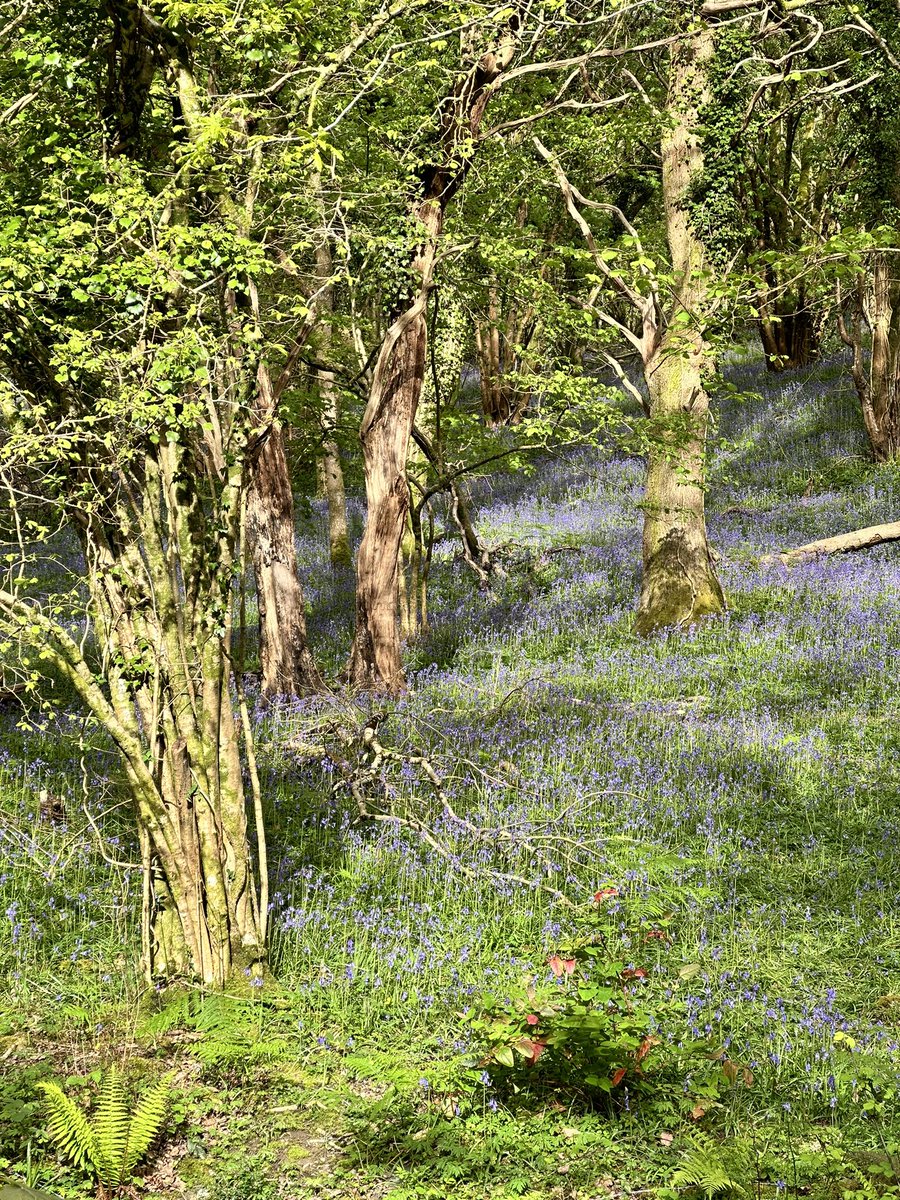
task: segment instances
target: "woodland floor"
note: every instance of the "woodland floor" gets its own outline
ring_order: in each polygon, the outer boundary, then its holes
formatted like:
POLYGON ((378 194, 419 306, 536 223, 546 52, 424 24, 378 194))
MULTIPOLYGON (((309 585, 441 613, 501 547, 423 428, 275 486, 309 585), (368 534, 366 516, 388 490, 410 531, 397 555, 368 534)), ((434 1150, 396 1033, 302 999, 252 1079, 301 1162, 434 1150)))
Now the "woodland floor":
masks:
MULTIPOLYGON (((751 362, 731 366, 708 501, 710 529, 731 614, 688 633, 639 641, 630 631, 639 567, 641 463, 590 449, 543 461, 534 474, 498 475, 474 484, 479 531, 489 544, 506 544, 506 578, 480 593, 449 539, 438 543, 431 601, 433 632, 408 651, 413 690, 380 724, 383 742, 429 755, 455 807, 475 824, 507 833, 491 847, 444 827, 453 862, 397 826, 362 826, 307 746, 328 709, 321 701, 258 714, 263 780, 271 831, 275 982, 246 1001, 142 998, 136 973, 138 874, 114 783, 115 760, 64 698, 41 720, 7 706, 0 715, 0 1170, 67 1198, 89 1195, 85 1179, 56 1160, 44 1142, 34 1083, 51 1074, 85 1098, 111 1058, 137 1080, 171 1070, 179 1092, 168 1141, 141 1183, 147 1196, 248 1200, 325 1198, 603 1200, 624 1196, 702 1196, 675 1175, 680 1165, 706 1161, 708 1195, 863 1197, 900 1194, 900 1119, 895 1115, 900 1035, 900 700, 900 551, 892 546, 788 569, 758 562, 764 553, 899 516, 900 473, 867 463, 855 401, 841 363, 775 378, 751 362), (471 1048, 459 1013, 529 973, 547 975, 546 955, 566 942, 566 914, 545 890, 496 878, 497 871, 585 898, 605 882, 674 898, 673 945, 654 949, 681 973, 685 1035, 711 1039, 752 1072, 752 1084, 709 1085, 689 1071, 605 1108, 554 1088, 461 1096, 454 1079, 471 1048), (589 824, 590 845, 560 844, 536 862, 535 837, 589 824), (41 788, 63 801, 62 820, 37 820, 41 788), (103 854, 82 810, 83 796, 104 837, 103 854), (716 1192, 710 1162, 725 1175, 716 1192)), ((317 504, 299 525, 315 650, 328 670, 339 667, 350 638, 352 579, 326 568, 324 515, 317 504)), ((397 803, 434 804, 424 778, 409 768, 395 777, 397 803)))

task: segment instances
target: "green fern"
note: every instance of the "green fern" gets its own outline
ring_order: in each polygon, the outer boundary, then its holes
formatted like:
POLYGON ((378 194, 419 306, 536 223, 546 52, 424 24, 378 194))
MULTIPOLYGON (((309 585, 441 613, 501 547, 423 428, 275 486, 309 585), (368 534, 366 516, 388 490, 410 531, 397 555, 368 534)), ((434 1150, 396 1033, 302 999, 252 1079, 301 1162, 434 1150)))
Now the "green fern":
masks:
POLYGON ((732 1144, 719 1143, 710 1137, 697 1134, 694 1139, 694 1144, 684 1154, 671 1179, 671 1184, 676 1187, 691 1187, 699 1190, 707 1200, 714 1200, 725 1197, 740 1197, 748 1194, 743 1182, 746 1178, 747 1167, 746 1156, 741 1148, 732 1144))
POLYGON ((111 1066, 103 1076, 98 1106, 92 1122, 93 1128, 95 1153, 94 1164, 99 1181, 107 1187, 113 1187, 123 1182, 122 1176, 128 1148, 130 1119, 129 1107, 121 1078, 115 1067, 111 1066))
POLYGON ((98 1156, 94 1131, 86 1116, 71 1098, 67 1096, 57 1084, 43 1080, 37 1085, 44 1093, 48 1116, 47 1133, 63 1154, 80 1167, 95 1166, 98 1156))
POLYGON ((213 995, 205 998, 191 1021, 193 1027, 204 1034, 204 1039, 194 1047, 194 1053, 206 1066, 222 1069, 238 1067, 260 1061, 273 1061, 284 1056, 291 1047, 283 1038, 276 1036, 265 1037, 258 1006, 234 997, 213 995))
POLYGON ((131 1119, 125 1162, 125 1172, 128 1179, 132 1176, 137 1165, 145 1156, 164 1128, 167 1117, 171 1092, 168 1080, 164 1078, 147 1089, 138 1102, 131 1119))
POLYGON ((44 1092, 48 1135, 64 1156, 91 1173, 106 1192, 130 1183, 137 1165, 145 1156, 165 1125, 170 1094, 168 1080, 163 1079, 146 1090, 133 1111, 120 1074, 113 1065, 105 1074, 96 1111, 90 1119, 57 1084, 45 1080, 37 1085, 44 1092))
POLYGON ((157 1036, 189 1024, 196 1011, 197 1001, 193 992, 185 992, 175 996, 166 1003, 160 1009, 144 1019, 141 1024, 141 1032, 157 1036))

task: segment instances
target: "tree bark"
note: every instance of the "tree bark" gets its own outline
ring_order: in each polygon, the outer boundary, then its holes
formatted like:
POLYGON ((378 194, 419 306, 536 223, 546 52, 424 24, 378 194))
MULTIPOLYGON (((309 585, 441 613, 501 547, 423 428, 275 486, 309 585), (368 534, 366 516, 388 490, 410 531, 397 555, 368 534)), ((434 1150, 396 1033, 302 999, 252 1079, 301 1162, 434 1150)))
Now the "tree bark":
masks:
MULTIPOLYGON (((147 978, 193 977, 210 986, 224 987, 241 971, 261 975, 265 961, 265 933, 249 846, 239 729, 231 702, 231 579, 239 537, 243 463, 225 464, 220 442, 214 452, 221 468, 206 476, 212 490, 197 487, 198 461, 181 446, 161 440, 158 450, 147 454, 140 474, 142 493, 126 493, 104 512, 79 513, 74 520, 84 549, 93 622, 103 657, 104 689, 64 629, 31 608, 29 617, 44 630, 51 656, 119 747, 139 826, 147 845, 149 936, 144 947, 147 978)), ((15 597, 0 593, 0 609, 13 614, 27 607, 15 597)), ((257 830, 261 854, 265 854, 262 827, 257 830)))
POLYGON ((820 332, 809 309, 802 307, 792 311, 771 310, 761 301, 759 329, 767 370, 776 373, 798 369, 810 365, 818 359, 820 332))
POLYGON ((398 694, 405 686, 398 626, 398 576, 400 551, 409 509, 409 488, 406 475, 407 450, 424 378, 427 343, 426 305, 432 278, 437 243, 443 227, 443 204, 431 196, 419 206, 415 214, 423 229, 425 238, 413 265, 420 281, 420 290, 411 305, 396 318, 386 336, 374 369, 370 393, 360 432, 365 469, 367 520, 357 559, 356 631, 347 670, 352 686, 398 694))
MULTIPOLYGON (((332 567, 347 567, 353 562, 349 538, 345 487, 339 448, 333 437, 326 436, 319 461, 318 467, 321 484, 328 508, 329 558, 332 567)), ((319 375, 320 388, 326 404, 326 418, 333 426, 339 418, 338 396, 333 386, 333 373, 320 370, 319 375), (330 381, 326 381, 325 375, 331 375, 330 381)))
POLYGON ((515 425, 521 421, 530 403, 530 393, 519 385, 515 376, 524 366, 520 353, 526 348, 534 330, 532 313, 526 308, 520 312, 510 300, 506 314, 502 313, 496 285, 490 285, 487 314, 475 320, 475 343, 483 414, 486 425, 493 429, 506 425, 515 425))
POLYGON ((890 462, 900 457, 900 280, 893 278, 888 256, 880 253, 875 256, 870 284, 862 274, 858 279, 849 328, 843 312, 839 308, 838 325, 841 338, 853 351, 851 374, 860 402, 864 425, 873 459, 877 462, 890 462), (871 332, 871 354, 866 368, 863 329, 864 322, 871 332))
POLYGON ((707 299, 707 267, 702 243, 693 228, 688 210, 692 187, 704 167, 699 131, 699 110, 708 97, 707 69, 714 50, 713 33, 708 29, 699 36, 678 42, 672 49, 667 113, 669 121, 662 138, 662 173, 666 228, 673 268, 676 303, 656 351, 646 363, 651 422, 664 444, 650 450, 645 495, 642 584, 635 630, 643 635, 663 627, 687 625, 725 608, 723 592, 714 571, 707 541, 704 506, 705 446, 709 401, 704 382, 715 366, 704 336, 703 313, 707 299))
POLYGON ((347 671, 352 686, 397 694, 405 689, 398 621, 398 578, 400 551, 409 509, 409 487, 406 475, 407 450, 423 385, 428 337, 426 310, 447 206, 466 177, 484 114, 498 78, 513 60, 517 44, 518 17, 509 17, 507 29, 463 78, 441 106, 440 140, 434 162, 423 169, 421 194, 411 209, 422 236, 409 265, 418 290, 407 307, 395 316, 383 340, 372 374, 369 396, 360 431, 366 479, 367 521, 357 559, 356 628, 347 671))
POLYGON ((130 0, 106 0, 105 7, 112 26, 112 39, 107 51, 107 78, 102 113, 105 129, 106 153, 113 157, 120 155, 136 157, 140 148, 142 130, 141 121, 157 67, 155 47, 146 36, 140 6, 130 0))
MULTIPOLYGON (((531 401, 531 393, 522 387, 516 377, 526 364, 525 360, 538 326, 534 304, 523 300, 513 292, 502 299, 497 280, 492 280, 488 286, 487 312, 475 318, 475 344, 484 419, 489 428, 518 424, 524 416, 531 401)), ((527 201, 521 201, 517 210, 515 224, 518 229, 524 229, 528 215, 527 201)), ((548 259, 539 268, 538 277, 543 280, 548 268, 548 259)))
MULTIPOLYGON (((766 128, 753 140, 742 176, 741 205, 756 230, 755 248, 762 260, 772 251, 785 255, 798 251, 814 228, 825 238, 830 218, 829 204, 833 186, 819 167, 821 144, 835 135, 828 125, 831 115, 827 108, 806 113, 789 105, 783 107, 776 91, 771 96, 775 110, 766 128)), ((788 273, 777 261, 761 261, 757 301, 759 332, 768 371, 776 373, 806 367, 817 359, 823 328, 823 309, 816 301, 816 286, 803 280, 781 278, 788 273)))
POLYGON ((881 462, 891 461, 900 456, 900 281, 894 278, 888 255, 877 254, 873 271, 871 313, 872 348, 867 394, 862 398, 863 417, 875 460, 881 462))
MULTIPOLYGON (((326 366, 319 368, 316 373, 322 405, 323 442, 318 461, 318 472, 328 508, 329 548, 330 563, 334 567, 350 566, 352 559, 349 537, 345 488, 339 448, 334 433, 340 421, 340 396, 336 385, 334 372, 326 366)), ((329 322, 334 308, 333 261, 327 231, 316 249, 316 284, 320 294, 319 309, 324 318, 320 339, 320 355, 323 362, 328 363, 332 345, 332 330, 329 322)), ((317 193, 321 185, 318 177, 313 183, 317 193)))
POLYGON ((279 696, 299 696, 322 690, 323 683, 308 646, 304 595, 298 572, 293 497, 281 428, 273 423, 252 466, 246 502, 246 525, 252 556, 259 615, 259 646, 262 694, 268 698, 279 696))

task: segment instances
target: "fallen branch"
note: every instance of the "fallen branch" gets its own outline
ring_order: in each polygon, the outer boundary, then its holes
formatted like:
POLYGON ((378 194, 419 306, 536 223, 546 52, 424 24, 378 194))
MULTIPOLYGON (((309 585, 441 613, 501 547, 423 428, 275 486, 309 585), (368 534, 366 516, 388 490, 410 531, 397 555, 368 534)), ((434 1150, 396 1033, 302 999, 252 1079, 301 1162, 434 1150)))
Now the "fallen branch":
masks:
POLYGON ((788 566, 795 564, 805 558, 825 554, 853 552, 900 539, 900 521, 896 521, 868 527, 845 534, 822 539, 779 554, 767 555, 760 561, 767 563, 779 561, 788 566))
POLYGON ((30 685, 28 681, 19 681, 15 683, 8 684, 0 678, 0 705, 17 699, 25 695, 30 685))
MULTIPOLYGON (((581 906, 550 881, 561 874, 567 884, 573 882, 573 863, 596 845, 594 806, 604 798, 634 794, 617 789, 583 793, 560 811, 547 815, 539 825, 531 818, 523 824, 513 821, 481 826, 454 808, 444 777, 425 754, 386 746, 377 734, 388 713, 367 714, 350 705, 344 718, 320 717, 290 740, 278 739, 265 749, 290 750, 303 760, 329 763, 335 774, 333 791, 345 790, 353 801, 358 821, 406 829, 466 879, 525 888, 545 894, 561 906, 573 911, 581 906), (423 777, 436 803, 431 805, 415 786, 415 776, 423 777), (534 874, 520 874, 514 870, 517 857, 539 868, 534 874), (483 861, 486 851, 495 863, 483 861), (584 823, 573 824, 580 812, 584 823), (475 850, 474 862, 464 859, 475 850)), ((457 764, 495 789, 521 788, 522 783, 484 770, 480 764, 454 754, 457 764)), ((548 681, 536 677, 526 683, 548 681)))
MULTIPOLYGON (((372 798, 365 795, 360 785, 360 773, 348 771, 348 764, 337 762, 357 806, 360 818, 407 828, 412 831, 464 876, 473 880, 488 878, 497 883, 515 884, 534 890, 546 892, 565 908, 574 909, 578 907, 565 893, 548 883, 483 865, 474 868, 462 862, 458 850, 441 839, 433 828, 411 813, 400 815, 393 806, 384 811, 372 808, 372 798)), ((362 732, 362 745, 372 751, 372 761, 364 773, 370 779, 376 779, 383 763, 387 761, 419 767, 425 775, 444 811, 454 824, 464 828, 475 840, 483 843, 506 842, 514 844, 516 840, 507 830, 479 827, 457 813, 449 801, 440 778, 427 758, 420 754, 405 754, 383 745, 377 738, 377 726, 381 718, 376 716, 368 721, 362 732)), ((534 847, 534 839, 521 839, 518 844, 551 873, 554 866, 543 852, 534 847)))

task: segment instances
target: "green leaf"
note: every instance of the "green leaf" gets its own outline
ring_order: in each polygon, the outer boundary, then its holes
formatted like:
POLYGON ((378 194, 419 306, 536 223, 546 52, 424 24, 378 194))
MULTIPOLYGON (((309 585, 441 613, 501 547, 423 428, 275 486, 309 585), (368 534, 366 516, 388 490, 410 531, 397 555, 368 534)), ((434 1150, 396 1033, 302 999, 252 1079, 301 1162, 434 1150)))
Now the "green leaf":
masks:
POLYGON ((493 1056, 495 1061, 509 1068, 515 1067, 515 1058, 512 1048, 508 1046, 502 1046, 494 1049, 493 1056))

